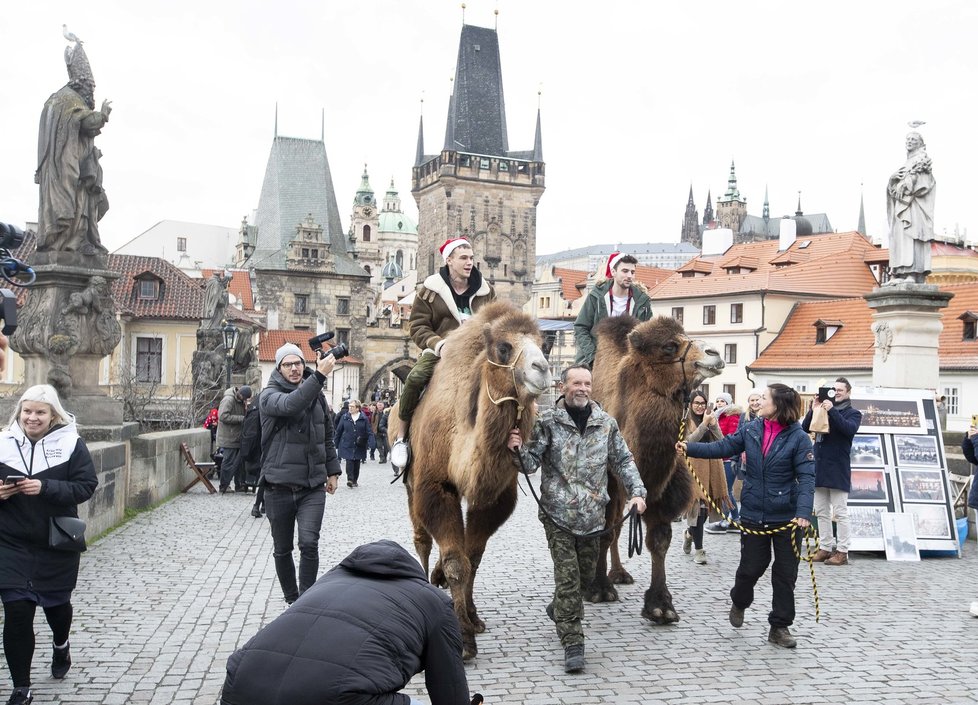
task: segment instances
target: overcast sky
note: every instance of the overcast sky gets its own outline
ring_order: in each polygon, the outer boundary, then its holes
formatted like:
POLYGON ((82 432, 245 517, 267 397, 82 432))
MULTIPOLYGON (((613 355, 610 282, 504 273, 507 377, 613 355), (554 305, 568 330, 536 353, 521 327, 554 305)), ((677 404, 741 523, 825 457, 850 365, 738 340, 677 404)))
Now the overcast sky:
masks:
MULTIPOLYGON (((974 202, 976 100, 978 4, 970 0, 918 2, 694 2, 668 3, 609 1, 601 3, 467 0, 466 23, 492 27, 497 6, 510 150, 532 149, 539 86, 548 187, 538 207, 538 254, 600 242, 676 242, 679 237, 690 184, 701 216, 708 188, 715 199, 725 191, 731 158, 736 160, 739 187, 751 213, 760 216, 765 186, 769 188, 772 217, 794 212, 799 190, 805 212, 826 212, 837 231, 856 229, 861 188, 864 192, 868 233, 878 238, 885 232, 885 184, 903 162, 907 121, 920 120, 938 185, 937 232, 968 228, 970 240, 978 239, 974 202)), ((318 138, 325 109, 325 141, 344 228, 365 161, 375 190, 382 193, 393 176, 407 212, 417 217, 409 185, 423 95, 426 153, 436 153, 442 141, 463 13, 455 0, 276 0, 171 0, 167 2, 47 0, 5 4, 0 32, 0 85, 4 99, 0 119, 0 221, 22 225, 37 218, 35 172, 38 119, 45 99, 66 84, 61 23, 83 39, 97 83, 96 101, 113 100, 112 118, 98 139, 111 209, 101 223, 103 241, 112 250, 165 218, 234 227, 256 207, 273 133, 276 101, 279 135, 318 138)))

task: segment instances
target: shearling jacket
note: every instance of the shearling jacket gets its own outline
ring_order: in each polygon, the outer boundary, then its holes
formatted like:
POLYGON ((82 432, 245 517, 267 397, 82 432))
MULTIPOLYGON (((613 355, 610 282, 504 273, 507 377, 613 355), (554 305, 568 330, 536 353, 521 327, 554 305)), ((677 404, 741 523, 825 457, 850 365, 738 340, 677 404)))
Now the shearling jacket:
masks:
MULTIPOLYGON (((614 283, 612 279, 595 284, 587 296, 574 324, 576 352, 575 364, 592 365, 596 351, 596 340, 592 331, 601 320, 609 315, 608 299, 610 291, 614 283)), ((627 313, 642 321, 646 321, 652 318, 652 302, 643 286, 637 283, 632 286, 632 299, 627 313)))
POLYGON ((586 534, 602 528, 605 521, 605 509, 608 502, 608 473, 613 472, 623 482, 630 497, 646 497, 646 490, 633 459, 615 420, 595 402, 591 402, 591 412, 582 435, 566 410, 562 396, 555 406, 541 413, 535 422, 531 439, 520 447, 519 454, 527 471, 542 465, 541 504, 550 516, 561 526, 578 534, 586 534))
POLYGON ((90 499, 99 483, 91 456, 74 423, 56 427, 35 443, 29 440, 16 422, 10 429, 0 433, 0 477, 18 476, 41 480, 42 488, 39 495, 16 494, 0 503, 0 589, 32 590, 39 593, 71 591, 75 587, 80 561, 80 553, 48 549, 50 516, 78 517, 77 505, 90 499))
POLYGON ((811 441, 799 423, 795 422, 781 431, 774 440, 765 457, 762 451, 765 419, 758 418, 738 428, 735 433, 713 443, 688 443, 686 452, 689 457, 710 458, 722 458, 746 452, 745 478, 741 494, 740 516, 742 521, 760 525, 786 523, 797 517, 808 517, 812 514, 815 479, 815 464, 811 441))
POLYGON ((281 484, 312 488, 321 486, 326 483, 328 477, 342 473, 333 439, 333 428, 325 412, 325 402, 322 397, 322 382, 317 374, 306 368, 303 380, 297 385, 290 383, 277 369, 272 372, 267 386, 260 394, 259 400, 262 434, 262 479, 269 484, 281 484))
POLYGON ((481 307, 495 298, 494 289, 483 279, 478 269, 472 268, 469 281, 470 312, 466 314, 459 311, 452 294, 452 289, 447 280, 447 265, 436 273, 426 278, 422 285, 418 288, 412 308, 409 325, 411 338, 421 350, 430 349, 439 354, 444 337, 450 332, 458 328, 466 317, 478 311, 481 307))

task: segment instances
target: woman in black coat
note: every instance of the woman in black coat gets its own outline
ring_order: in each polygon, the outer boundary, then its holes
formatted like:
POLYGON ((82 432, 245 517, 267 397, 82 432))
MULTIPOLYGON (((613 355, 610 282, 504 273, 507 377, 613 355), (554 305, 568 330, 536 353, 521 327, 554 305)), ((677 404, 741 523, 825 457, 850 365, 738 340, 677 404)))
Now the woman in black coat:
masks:
POLYGON ((80 560, 80 552, 53 549, 49 547, 51 517, 77 517, 77 505, 86 501, 93 495, 98 481, 89 451, 78 435, 73 416, 65 411, 54 388, 49 385, 35 385, 23 394, 7 429, 0 434, 0 532, 0 597, 4 610, 3 642, 5 655, 14 686, 8 705, 25 705, 32 700, 30 671, 35 645, 34 619, 37 606, 42 608, 53 635, 52 677, 62 679, 70 668, 69 635, 73 611, 70 599, 77 580, 80 560))
POLYGON ((358 480, 360 472, 360 463, 366 460, 368 448, 375 443, 375 439, 370 422, 361 410, 361 403, 357 400, 349 400, 348 413, 337 417, 337 424, 334 439, 339 458, 346 461, 347 486, 351 488, 358 487, 358 480))

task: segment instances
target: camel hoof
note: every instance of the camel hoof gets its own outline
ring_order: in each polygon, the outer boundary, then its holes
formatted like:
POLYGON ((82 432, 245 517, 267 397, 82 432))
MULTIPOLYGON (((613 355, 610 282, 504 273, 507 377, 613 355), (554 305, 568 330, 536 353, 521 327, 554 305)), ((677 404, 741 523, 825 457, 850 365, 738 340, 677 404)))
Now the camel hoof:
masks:
POLYGON ((646 606, 642 611, 640 615, 656 624, 664 624, 663 615, 663 610, 660 608, 656 608, 649 610, 646 606))
POLYGON ((583 597, 590 603, 618 602, 619 598, 617 591, 612 585, 605 586, 596 586, 587 594, 583 597))
POLYGON ((475 658, 478 652, 474 639, 472 639, 470 644, 468 640, 463 637, 463 646, 462 655, 463 661, 470 661, 475 658))
POLYGON ((634 583, 633 577, 623 568, 619 569, 614 569, 609 572, 608 577, 609 581, 614 584, 625 585, 629 585, 634 583))
POLYGON ((469 619, 471 623, 473 630, 476 634, 480 634, 485 632, 486 628, 485 622, 476 615, 470 615, 469 619))
POLYGON ((431 572, 430 582, 437 587, 442 588, 448 588, 449 585, 444 573, 439 562, 431 572))
POLYGON ((680 617, 675 611, 671 609, 667 609, 664 613, 664 618, 667 623, 674 623, 680 621, 680 617))

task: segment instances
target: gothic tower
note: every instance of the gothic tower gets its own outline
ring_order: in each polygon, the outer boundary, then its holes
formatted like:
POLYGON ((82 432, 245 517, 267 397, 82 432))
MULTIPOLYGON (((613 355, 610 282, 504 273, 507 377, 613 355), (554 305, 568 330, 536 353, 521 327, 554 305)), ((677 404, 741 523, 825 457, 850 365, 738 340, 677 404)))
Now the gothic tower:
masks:
POLYGON ((681 242, 687 242, 698 248, 702 247, 698 218, 693 196, 693 190, 691 185, 683 224, 681 234, 681 242))
POLYGON ((746 199, 742 198, 738 190, 734 164, 732 160, 728 184, 728 188, 724 196, 717 201, 717 218, 720 228, 728 228, 737 233, 746 215, 746 199))
POLYGON ((354 252, 358 262, 371 276, 371 284, 381 283, 380 272, 385 262, 379 239, 379 211, 374 192, 369 183, 367 168, 365 163, 360 186, 355 195, 348 236, 350 247, 354 252))
POLYGON ((702 223, 703 227, 709 227, 714 220, 714 212, 711 199, 711 192, 709 189, 702 223))
POLYGON ((522 307, 530 295, 535 263, 536 207, 545 189, 545 165, 543 160, 540 112, 538 108, 534 147, 528 151, 509 151, 498 39, 496 30, 463 24, 443 149, 436 155, 424 155, 422 126, 419 130, 417 155, 412 177, 412 191, 419 208, 417 266, 419 282, 442 266, 438 248, 449 237, 465 236, 472 242, 477 266, 485 278, 495 286, 497 295, 522 307))

